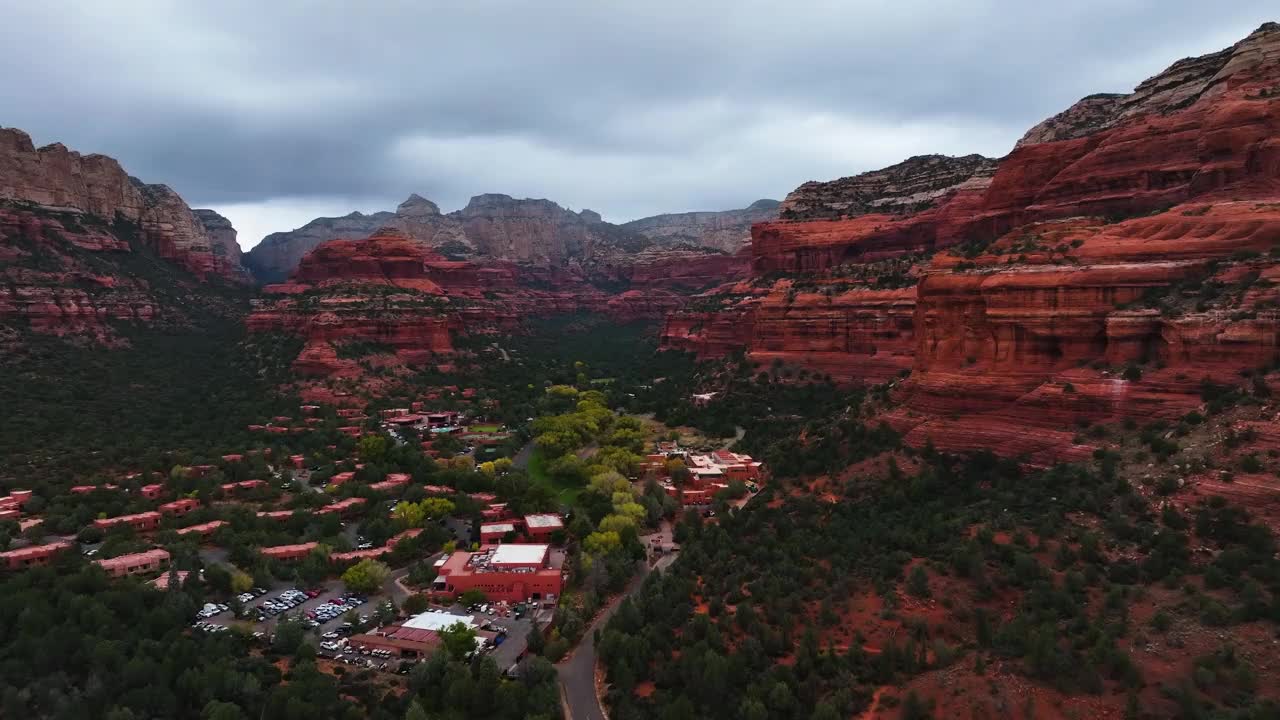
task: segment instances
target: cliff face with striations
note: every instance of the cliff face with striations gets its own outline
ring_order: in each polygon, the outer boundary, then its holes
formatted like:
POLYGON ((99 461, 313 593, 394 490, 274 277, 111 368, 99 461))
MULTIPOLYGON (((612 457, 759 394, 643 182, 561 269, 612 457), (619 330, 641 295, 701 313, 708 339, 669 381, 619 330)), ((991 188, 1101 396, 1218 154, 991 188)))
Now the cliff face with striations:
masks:
POLYGON ((664 246, 684 245, 709 248, 731 253, 739 253, 750 241, 750 229, 753 224, 777 218, 781 203, 775 200, 763 199, 755 202, 746 208, 736 210, 664 214, 643 218, 622 224, 623 228, 636 232, 664 246))
POLYGON ((1199 404, 1202 379, 1224 382, 1280 358, 1280 273, 1271 250, 1280 246, 1280 27, 1269 23, 1228 50, 1176 63, 1129 94, 1092 96, 1030 130, 1010 155, 1001 159, 918 157, 892 168, 830 183, 808 183, 789 196, 780 219, 753 227, 753 280, 723 295, 725 308, 706 312, 693 305, 668 317, 663 338, 666 346, 712 353, 743 348, 763 365, 776 361, 809 367, 844 381, 880 382, 909 369, 896 392, 902 405, 886 418, 914 444, 957 450, 987 448, 1042 464, 1089 456, 1094 447, 1078 435, 1078 424, 1119 419, 1177 418, 1199 404))
POLYGON ((36 149, 27 133, 11 128, 0 128, 0 200, 30 204, 38 208, 91 215, 110 223, 119 218, 141 227, 140 239, 162 257, 200 277, 218 275, 234 281, 244 281, 247 277, 235 256, 218 248, 226 249, 223 241, 214 239, 201 221, 178 195, 165 185, 148 185, 128 176, 116 160, 102 155, 81 155, 58 143, 36 149))

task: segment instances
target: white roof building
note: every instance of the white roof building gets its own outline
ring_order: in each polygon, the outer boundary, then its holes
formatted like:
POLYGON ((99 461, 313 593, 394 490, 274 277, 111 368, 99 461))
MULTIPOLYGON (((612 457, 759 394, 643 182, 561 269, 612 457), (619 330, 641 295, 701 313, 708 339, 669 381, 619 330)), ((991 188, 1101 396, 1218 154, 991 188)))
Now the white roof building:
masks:
POLYGON ((546 544, 526 544, 510 543, 500 545, 494 549, 489 559, 489 563, 495 566, 522 566, 541 565, 547 556, 550 546, 546 544))
POLYGON ((460 622, 473 630, 477 627, 473 617, 456 615, 446 612, 431 610, 414 616, 401 624, 402 627, 434 631, 438 631, 460 622))

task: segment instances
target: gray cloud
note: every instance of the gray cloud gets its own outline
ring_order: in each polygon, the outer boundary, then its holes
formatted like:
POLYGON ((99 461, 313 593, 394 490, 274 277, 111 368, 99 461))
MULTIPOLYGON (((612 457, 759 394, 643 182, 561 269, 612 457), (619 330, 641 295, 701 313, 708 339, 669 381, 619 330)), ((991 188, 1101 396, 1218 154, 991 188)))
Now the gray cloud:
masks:
POLYGON ((762 196, 780 197, 802 181, 852 174, 923 152, 1003 154, 1026 128, 1092 91, 1124 91, 1180 57, 1218 50, 1268 20, 1273 3, 1245 0, 1217 6, 1190 0, 1087 0, 1056 5, 998 0, 859 2, 512 2, 484 0, 462 3, 217 2, 41 3, 0 0, 6 20, 0 30, 0 124, 25 128, 38 140, 115 155, 134 175, 173 186, 193 204, 227 208, 246 245, 308 211, 388 208, 415 190, 453 209, 481 191, 550 198, 573 208, 592 207, 615 221, 666 211, 736 207, 762 196))

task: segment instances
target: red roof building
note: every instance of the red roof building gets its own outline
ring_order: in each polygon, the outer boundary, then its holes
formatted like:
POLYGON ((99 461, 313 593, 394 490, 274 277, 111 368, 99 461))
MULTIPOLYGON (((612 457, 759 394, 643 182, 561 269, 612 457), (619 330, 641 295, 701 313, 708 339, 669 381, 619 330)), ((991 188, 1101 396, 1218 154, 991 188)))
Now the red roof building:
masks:
POLYGON ((72 544, 65 541, 59 541, 51 543, 21 548, 0 553, 0 566, 12 570, 21 569, 49 564, 56 555, 71 548, 72 544))
MULTIPOLYGON (((160 590, 165 590, 169 589, 170 573, 163 573, 156 578, 151 583, 154 587, 160 590)), ((176 571, 178 585, 182 585, 185 582, 189 574, 189 571, 176 571)))
POLYGON ((194 498, 182 498, 177 500, 160 505, 157 509, 160 513, 177 517, 181 517, 200 507, 200 502, 194 498))
POLYGON ((335 486, 339 486, 354 479, 355 474, 352 470, 335 474, 331 477, 328 484, 335 486))
POLYGON ((289 459, 293 469, 299 470, 304 469, 305 457, 302 455, 292 455, 289 459))
POLYGON ((170 560, 170 554, 165 550, 157 548, 143 552, 130 554, 108 559, 98 560, 97 564, 113 577, 121 577, 158 571, 167 567, 170 560))
POLYGON ((164 493, 164 484, 147 484, 140 488, 140 494, 145 498, 154 500, 160 498, 164 493))
POLYGON ((215 532, 228 524, 226 521, 217 520, 190 526, 176 530, 176 533, 181 536, 185 536, 195 534, 199 535, 202 541, 206 541, 210 539, 215 532))
POLYGON ((351 562, 356 562, 363 559, 370 558, 379 558, 391 551, 390 547, 385 546, 381 547, 344 552, 331 553, 329 557, 330 561, 336 564, 351 562))
POLYGON ((288 519, 292 517, 295 512, 291 510, 278 510, 274 511, 260 511, 256 513, 256 516, 260 518, 266 518, 279 520, 282 519, 288 519))
POLYGON ((370 485, 370 488, 379 492, 386 492, 407 485, 410 481, 411 475, 403 473, 390 473, 383 481, 376 483, 370 485))
POLYGON ((264 547, 260 549, 260 554, 265 557, 276 560, 285 561, 292 561, 299 560, 305 557, 313 550, 318 547, 318 543, 314 542, 309 542, 300 544, 277 546, 264 547))
POLYGON ((138 532, 149 532, 158 528, 162 515, 154 510, 141 513, 94 520, 94 526, 104 530, 120 525, 128 525, 138 532))
POLYGON ((221 484, 220 489, 227 494, 235 494, 241 492, 245 492, 268 486, 267 482, 260 479, 253 479, 244 481, 221 484))
POLYGON ((325 514, 336 513, 345 515, 350 513, 367 502, 366 498, 360 497, 351 497, 326 506, 318 510, 316 514, 325 514))
MULTIPOLYGON (((481 511, 481 518, 487 521, 496 521, 506 519, 512 515, 510 512, 506 503, 495 503, 490 505, 481 511)), ((475 494, 471 496, 475 499, 475 494)))
POLYGON ((222 462, 231 463, 242 462, 244 459, 244 455, 240 454, 229 454, 221 456, 222 462))
POLYGON ((511 543, 483 548, 477 553, 454 552, 438 567, 439 575, 432 584, 435 591, 450 594, 460 594, 473 589, 482 591, 490 601, 520 602, 531 598, 542 599, 560 594, 563 580, 562 573, 563 556, 551 553, 549 546, 542 544, 524 544, 511 543))
POLYGON ((12 490, 10 494, 0 499, 0 509, 22 509, 32 497, 32 490, 12 490))

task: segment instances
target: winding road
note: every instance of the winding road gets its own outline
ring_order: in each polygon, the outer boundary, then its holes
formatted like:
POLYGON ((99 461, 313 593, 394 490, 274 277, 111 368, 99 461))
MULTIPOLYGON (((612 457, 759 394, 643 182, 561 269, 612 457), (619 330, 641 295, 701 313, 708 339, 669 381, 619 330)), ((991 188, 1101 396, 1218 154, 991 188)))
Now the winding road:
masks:
POLYGON ((663 556, 651 569, 646 562, 632 579, 623 593, 616 597, 596 618, 589 628, 585 631, 581 641, 570 657, 557 664, 563 709, 567 720, 607 720, 607 715, 597 694, 595 682, 596 654, 594 645, 596 631, 603 629, 623 599, 632 595, 639 589, 650 572, 663 570, 676 560, 675 553, 663 556))

